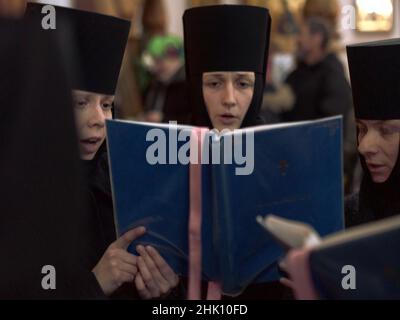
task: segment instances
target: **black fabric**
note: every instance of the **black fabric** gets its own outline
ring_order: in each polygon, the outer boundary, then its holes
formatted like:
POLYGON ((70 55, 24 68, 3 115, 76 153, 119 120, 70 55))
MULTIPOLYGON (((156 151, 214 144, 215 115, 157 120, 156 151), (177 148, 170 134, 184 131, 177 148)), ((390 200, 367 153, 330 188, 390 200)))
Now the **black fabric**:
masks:
POLYGON ((378 184, 373 182, 369 171, 363 157, 361 157, 361 161, 364 174, 360 188, 359 199, 359 209, 360 215, 369 217, 366 222, 363 216, 362 223, 376 221, 394 216, 400 214, 400 163, 398 159, 390 177, 385 183, 378 184))
POLYGON ((190 9, 186 11, 183 18, 184 26, 186 71, 193 125, 213 128, 204 102, 202 86, 202 77, 204 72, 254 72, 256 77, 253 99, 242 125, 242 128, 261 124, 262 120, 259 116, 263 97, 266 75, 270 38, 271 20, 269 11, 264 8, 249 6, 224 5, 220 6, 207 6, 190 9))
POLYGON ((56 12, 56 30, 44 30, 42 27, 42 20, 45 15, 40 12, 45 4, 32 3, 28 3, 26 11, 25 18, 33 21, 34 27, 44 33, 56 33, 58 38, 70 37, 71 41, 65 41, 62 45, 62 52, 73 65, 75 73, 72 82, 73 89, 102 94, 111 95, 115 94, 121 66, 128 37, 131 25, 129 21, 118 18, 90 12, 55 6, 56 12), (73 42, 77 45, 72 46, 73 42))
POLYGON ((268 52, 271 20, 268 9, 251 6, 221 5, 219 6, 208 6, 193 8, 186 11, 183 18, 185 39, 185 54, 188 59, 186 63, 186 70, 189 77, 197 75, 201 75, 205 72, 230 71, 251 71, 265 75, 268 52))
POLYGON ((84 224, 86 209, 83 205, 78 147, 77 147, 70 91, 63 67, 58 58, 59 54, 50 34, 41 35, 34 31, 32 25, 26 22, 0 20, 0 66, 2 73, 0 80, 0 191, 2 198, 0 205, 0 248, 3 258, 0 265, 0 299, 65 299, 99 297, 101 293, 93 275, 81 266, 87 254, 84 224), (43 290, 42 285, 42 268, 48 265, 54 266, 56 270, 56 290, 43 290))
POLYGON ((81 161, 83 166, 86 178, 86 191, 89 215, 86 226, 91 250, 88 260, 88 268, 91 270, 96 266, 108 248, 116 239, 116 233, 113 212, 113 206, 110 182, 108 170, 107 153, 106 149, 102 148, 98 152, 93 160, 89 161, 81 161))
POLYGON ((400 119, 400 110, 398 102, 400 99, 400 83, 398 79, 400 78, 400 39, 389 40, 360 44, 347 47, 347 52, 349 64, 356 118, 367 120, 379 120, 400 119))
POLYGON ((328 54, 322 61, 315 65, 311 66, 299 61, 298 67, 287 77, 286 82, 292 89, 295 95, 296 99, 295 105, 291 111, 286 112, 281 115, 281 120, 285 122, 312 120, 327 117, 338 115, 343 115, 346 124, 348 115, 352 106, 352 99, 350 86, 346 79, 343 66, 335 54, 328 54))
MULTIPOLYGON (((97 153, 94 159, 90 161, 81 161, 85 176, 86 198, 88 210, 88 214, 85 226, 88 242, 90 250, 85 260, 85 266, 87 270, 93 270, 100 261, 110 245, 117 240, 113 211, 113 205, 108 162, 106 145, 104 144, 97 153)), ((133 284, 126 284, 111 296, 106 299, 140 299, 133 284)))
POLYGON ((348 196, 345 200, 345 225, 346 229, 358 226, 369 222, 374 221, 374 214, 372 208, 364 208, 362 212, 360 212, 359 192, 348 196))

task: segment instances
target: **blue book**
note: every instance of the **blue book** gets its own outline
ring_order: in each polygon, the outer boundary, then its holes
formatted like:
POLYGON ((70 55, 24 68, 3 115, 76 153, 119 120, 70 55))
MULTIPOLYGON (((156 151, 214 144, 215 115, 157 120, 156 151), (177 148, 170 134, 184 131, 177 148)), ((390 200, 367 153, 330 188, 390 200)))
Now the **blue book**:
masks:
POLYGON ((293 286, 299 299, 357 300, 363 300, 400 299, 400 220, 399 216, 367 224, 333 234, 323 238, 309 225, 293 220, 289 220, 271 215, 267 217, 259 217, 259 223, 286 249, 298 249, 296 259, 292 259, 287 262, 289 270, 296 270, 297 274, 290 274, 293 278, 293 286))
MULTIPOLYGON (((343 209, 342 117, 335 117, 317 121, 257 127, 221 134, 211 131, 207 133, 202 146, 201 187, 202 223, 201 228, 203 281, 220 282, 224 295, 237 296, 250 284, 279 281, 278 262, 284 252, 257 221, 257 217, 272 214, 312 225, 319 234, 323 236, 344 229, 343 209)), ((195 128, 175 125, 159 125, 112 120, 107 122, 108 146, 117 231, 119 235, 137 226, 146 226, 148 234, 131 245, 130 251, 134 253, 138 244, 155 246, 177 274, 186 276, 188 272, 189 247, 188 234, 190 202, 190 165, 188 159, 190 155, 189 140, 195 128)))
POLYGON ((315 288, 322 299, 347 300, 379 300, 384 299, 396 300, 400 299, 400 217, 395 217, 378 222, 355 228, 347 232, 326 238, 310 255, 310 266, 315 288))

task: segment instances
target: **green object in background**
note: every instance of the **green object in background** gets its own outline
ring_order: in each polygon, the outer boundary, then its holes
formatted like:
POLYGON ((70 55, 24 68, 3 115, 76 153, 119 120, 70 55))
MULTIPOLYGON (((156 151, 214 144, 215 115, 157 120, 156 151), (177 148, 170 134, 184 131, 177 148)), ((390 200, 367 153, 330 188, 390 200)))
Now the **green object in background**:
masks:
POLYGON ((148 86, 152 78, 151 71, 155 64, 155 60, 162 59, 168 56, 175 56, 184 61, 184 49, 183 40, 179 37, 171 35, 160 35, 153 37, 149 40, 141 57, 137 62, 135 70, 137 77, 138 81, 138 85, 141 91, 144 92, 148 86))
POLYGON ((183 47, 183 43, 182 39, 176 36, 168 35, 166 36, 156 36, 151 39, 148 44, 146 52, 147 54, 156 59, 165 57, 170 53, 179 55, 179 57, 183 59, 184 53, 183 47))

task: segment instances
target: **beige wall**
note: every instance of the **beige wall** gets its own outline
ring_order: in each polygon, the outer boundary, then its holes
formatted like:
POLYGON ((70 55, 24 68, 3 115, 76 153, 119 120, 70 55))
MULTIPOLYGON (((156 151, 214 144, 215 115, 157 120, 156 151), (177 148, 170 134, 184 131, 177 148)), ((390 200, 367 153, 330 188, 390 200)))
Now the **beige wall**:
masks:
MULTIPOLYGON (((339 31, 342 36, 343 45, 360 42, 371 41, 388 38, 400 37, 400 24, 399 20, 400 16, 400 0, 394 0, 395 6, 395 19, 393 32, 377 34, 360 33, 355 30, 343 30, 341 22, 339 25, 339 31)), ((169 25, 168 29, 172 34, 183 35, 182 26, 182 16, 184 11, 187 7, 188 0, 164 0, 168 11, 169 19, 169 25)), ((66 6, 70 6, 73 4, 73 0, 40 0, 43 2, 66 6)), ((342 8, 345 6, 354 4, 355 0, 338 0, 342 8)), ((234 4, 240 2, 240 0, 225 0, 221 2, 234 4)), ((96 0, 100 2, 104 0, 96 0)), ((136 2, 140 0, 132 0, 136 2)), ((341 19, 345 16, 341 16, 340 23, 341 19)))

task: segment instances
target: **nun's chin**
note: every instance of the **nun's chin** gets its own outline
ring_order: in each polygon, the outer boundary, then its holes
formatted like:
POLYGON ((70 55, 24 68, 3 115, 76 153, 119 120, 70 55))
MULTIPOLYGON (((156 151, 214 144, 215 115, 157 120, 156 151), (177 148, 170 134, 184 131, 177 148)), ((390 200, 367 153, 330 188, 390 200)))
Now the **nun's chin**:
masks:
POLYGON ((388 180, 388 178, 376 177, 372 177, 372 181, 377 184, 383 184, 387 182, 388 180))
POLYGON ((241 125, 240 121, 236 119, 234 120, 230 119, 229 121, 225 119, 222 119, 219 117, 213 121, 213 128, 221 132, 224 130, 228 130, 232 131, 240 129, 241 125))
POLYGON ((97 152, 87 152, 86 150, 82 150, 81 148, 80 153, 80 159, 84 161, 92 161, 95 157, 97 152))
POLYGON ((383 172, 379 173, 374 173, 370 172, 371 177, 373 182, 377 184, 383 184, 387 182, 389 180, 390 174, 387 174, 383 172))
POLYGON ((92 161, 95 157, 95 155, 81 155, 80 158, 81 160, 86 161, 92 161))

